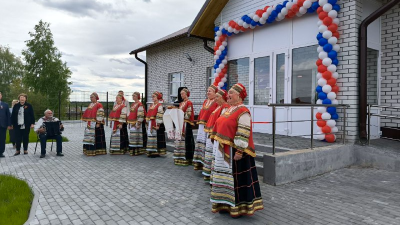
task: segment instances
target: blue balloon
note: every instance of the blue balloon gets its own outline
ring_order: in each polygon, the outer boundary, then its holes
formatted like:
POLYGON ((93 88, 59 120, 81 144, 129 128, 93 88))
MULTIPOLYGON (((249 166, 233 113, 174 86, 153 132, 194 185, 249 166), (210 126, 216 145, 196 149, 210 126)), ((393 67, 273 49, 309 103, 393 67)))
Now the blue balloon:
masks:
POLYGON ((217 61, 216 59, 216 64, 219 64, 217 65, 221 64, 221 60, 219 58, 217 61))
POLYGON ((339 60, 337 58, 332 60, 332 64, 336 65, 337 67, 339 64, 339 60))
POLYGON ((281 4, 285 7, 286 7, 286 6, 289 1, 285 1, 281 4))
POLYGON ((215 33, 216 32, 219 31, 219 27, 218 26, 214 28, 215 33))
POLYGON ((333 10, 337 11, 338 12, 339 12, 341 8, 340 7, 338 4, 334 4, 336 5, 333 5, 333 10))
POLYGON ((226 32, 228 31, 224 28, 220 31, 224 34, 228 33, 226 32))
POLYGON ((328 43, 324 45, 323 46, 323 50, 326 52, 331 52, 333 48, 334 47, 330 44, 328 43))
POLYGON ((310 7, 311 8, 307 9, 307 13, 314 13, 316 11, 310 7))
POLYGON ((312 8, 315 10, 317 10, 319 8, 319 4, 317 0, 315 3, 314 1, 311 7, 312 8))
POLYGON ((214 66, 214 70, 215 69, 219 68, 219 65, 215 64, 214 66))
POLYGON ((318 93, 318 98, 322 100, 328 99, 327 98, 327 94, 323 92, 319 92, 321 93, 318 93))
POLYGON ((328 57, 332 59, 332 60, 337 58, 337 52, 332 50, 332 52, 331 50, 328 54, 328 57))
POLYGON ((272 10, 270 17, 273 16, 271 17, 275 19, 277 17, 278 13, 275 9, 273 12, 272 10))
POLYGON ((281 12, 281 11, 283 7, 283 6, 278 4, 275 9, 279 12, 281 12))
POLYGON ((321 38, 319 41, 319 45, 322 46, 326 46, 324 45, 328 44, 328 40, 324 38, 321 38))
POLYGON ((245 15, 240 18, 244 21, 245 21, 248 16, 246 15, 245 15))
POLYGON ((337 0, 328 0, 328 3, 332 5, 335 5, 337 2, 337 0))
POLYGON ((227 32, 227 36, 229 36, 229 38, 232 34, 233 33, 227 32))
POLYGON ((323 38, 322 33, 318 33, 317 38, 316 36, 317 40, 321 40, 319 39, 323 38))
POLYGON ((327 99, 324 99, 322 103, 325 104, 331 104, 331 100, 326 98, 327 99))
POLYGON ((331 115, 336 114, 336 107, 328 107, 327 110, 327 112, 331 114, 331 115))
POLYGON ((339 116, 336 112, 336 114, 331 115, 331 119, 336 120, 340 119, 339 118, 339 116))
POLYGON ((321 86, 317 86, 316 88, 316 92, 320 93, 321 91, 322 93, 322 87, 321 86))
POLYGON ((273 22, 273 20, 269 18, 268 17, 267 22, 268 24, 273 22))
POLYGON ((256 25, 257 27, 258 23, 254 21, 253 22, 252 20, 251 25, 255 27, 256 25))

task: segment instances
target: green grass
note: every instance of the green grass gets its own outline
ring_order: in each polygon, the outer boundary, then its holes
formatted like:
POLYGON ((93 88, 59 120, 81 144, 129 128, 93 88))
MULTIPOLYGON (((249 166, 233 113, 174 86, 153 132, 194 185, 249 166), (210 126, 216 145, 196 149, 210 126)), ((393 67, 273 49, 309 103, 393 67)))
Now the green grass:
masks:
MULTIPOLYGON (((33 130, 32 128, 29 135, 29 142, 32 143, 30 142, 36 143, 37 139, 37 135, 33 130)), ((6 144, 7 144, 11 143, 9 141, 9 132, 7 132, 6 137, 6 144)), ((63 142, 67 142, 69 141, 68 138, 67 138, 63 136, 62 135, 62 140, 63 142)), ((51 139, 47 141, 47 142, 51 142, 51 139)))
POLYGON ((8 175, 0 175, 0 224, 10 224, 16 225, 25 223, 29 216, 29 213, 34 196, 32 191, 27 183, 12 176, 8 175))

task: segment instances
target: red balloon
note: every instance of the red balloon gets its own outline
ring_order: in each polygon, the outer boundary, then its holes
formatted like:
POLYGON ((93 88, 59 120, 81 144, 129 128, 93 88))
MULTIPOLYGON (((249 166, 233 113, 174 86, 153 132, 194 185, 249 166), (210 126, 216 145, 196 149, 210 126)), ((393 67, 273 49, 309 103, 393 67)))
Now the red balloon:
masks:
POLYGON ((219 39, 216 43, 216 46, 220 46, 222 43, 219 39))
POLYGON ((325 127, 326 125, 326 121, 324 120, 318 120, 317 123, 318 126, 321 127, 325 127))
POLYGON ((319 65, 321 66, 318 66, 318 72, 323 73, 326 71, 327 71, 327 67, 323 65, 319 65))
POLYGON ((337 31, 333 33, 333 36, 337 38, 338 40, 340 37, 339 31, 338 33, 337 31))
POLYGON ((220 81, 221 83, 221 79, 222 78, 219 77, 215 78, 215 82, 218 84, 220 81))
POLYGON ((322 120, 322 114, 318 112, 316 115, 316 119, 321 120, 322 120))
POLYGON ((264 11, 260 9, 258 10, 257 10, 255 14, 256 14, 260 17, 262 17, 262 15, 264 12, 264 11))
POLYGON ((219 39, 219 41, 223 42, 224 40, 225 42, 226 36, 227 35, 222 34, 219 39))
POLYGON ((321 129, 323 133, 327 133, 325 134, 331 133, 331 127, 327 126, 323 126, 325 127, 321 127, 323 128, 321 129))
POLYGON ((335 140, 335 135, 333 134, 329 134, 325 135, 325 140, 329 143, 333 143, 335 140))
POLYGON ((323 7, 319 6, 321 7, 318 7, 317 12, 318 14, 322 12, 323 11, 323 7))
POLYGON ((330 17, 328 16, 323 19, 323 23, 327 26, 331 25, 333 21, 334 20, 330 17))
POLYGON ((318 66, 322 65, 322 60, 320 59, 319 58, 316 62, 317 67, 318 66))
POLYGON ((332 73, 329 71, 325 71, 322 75, 323 78, 327 80, 328 80, 332 77, 332 73))
POLYGON ((335 86, 332 87, 332 92, 335 92, 337 94, 339 91, 339 87, 335 85, 335 86))
POLYGON ((327 80, 327 84, 328 84, 333 87, 334 86, 336 85, 336 79, 334 78, 330 78, 332 79, 327 80))
POLYGON ((220 77, 218 78, 222 78, 220 79, 223 80, 221 79, 225 77, 225 74, 221 73, 220 72, 218 76, 220 77))
POLYGON ((222 70, 221 69, 222 73, 226 74, 227 72, 227 67, 225 66, 222 70))
POLYGON ((294 4, 291 9, 293 13, 297 13, 300 7, 298 5, 294 4))
POLYGON ((271 6, 267 6, 263 9, 266 11, 267 11, 267 9, 271 6))
POLYGON ((297 3, 297 5, 301 6, 299 7, 303 6, 305 0, 298 0, 297 3))
POLYGON ((319 15, 319 19, 322 20, 324 20, 327 16, 328 18, 328 13, 324 11, 322 12, 320 12, 319 15))
POLYGON ((335 33, 337 31, 338 27, 338 25, 334 23, 330 24, 332 25, 329 25, 328 29, 333 33, 335 33))

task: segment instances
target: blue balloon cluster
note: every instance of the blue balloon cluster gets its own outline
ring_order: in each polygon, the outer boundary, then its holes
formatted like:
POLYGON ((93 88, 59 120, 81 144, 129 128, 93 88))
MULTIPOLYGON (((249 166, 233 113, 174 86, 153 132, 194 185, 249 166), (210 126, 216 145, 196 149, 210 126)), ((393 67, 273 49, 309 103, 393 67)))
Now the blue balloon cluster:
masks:
POLYGON ((214 68, 215 70, 219 68, 219 66, 225 58, 226 54, 227 56, 228 50, 228 46, 226 46, 224 50, 221 53, 219 57, 216 61, 216 65, 215 63, 214 68))
POLYGON ((323 47, 323 50, 328 53, 328 57, 332 60, 332 64, 337 65, 335 66, 339 65, 339 60, 337 58, 338 53, 337 52, 333 50, 333 45, 329 43, 327 39, 323 38, 322 33, 320 33, 317 35, 317 39, 320 46, 323 47))
POLYGON ((311 6, 307 11, 307 13, 313 13, 319 8, 319 4, 317 0, 316 2, 313 2, 311 6))
POLYGON ((285 1, 281 4, 278 4, 275 8, 271 13, 267 20, 267 23, 271 23, 275 21, 278 15, 286 5, 288 2, 289 1, 285 1))

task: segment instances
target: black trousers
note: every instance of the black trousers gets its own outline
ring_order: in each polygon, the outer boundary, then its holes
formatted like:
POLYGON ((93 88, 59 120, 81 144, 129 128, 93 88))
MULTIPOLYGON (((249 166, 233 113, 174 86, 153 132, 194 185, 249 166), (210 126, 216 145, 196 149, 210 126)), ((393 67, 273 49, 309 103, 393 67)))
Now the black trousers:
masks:
POLYGON ((7 128, 0 127, 0 155, 4 153, 5 149, 6 137, 7 128))
POLYGON ((24 151, 26 151, 28 150, 29 136, 30 130, 30 126, 25 126, 25 129, 20 129, 21 126, 18 125, 17 127, 14 127, 14 132, 16 143, 16 150, 19 151, 20 151, 21 147, 21 142, 23 142, 23 147, 24 151))
POLYGON ((44 155, 46 154, 46 148, 47 140, 50 139, 55 139, 57 144, 56 143, 57 147, 56 149, 57 153, 62 153, 62 136, 60 135, 47 136, 46 134, 43 134, 39 135, 41 146, 41 154, 44 155))

